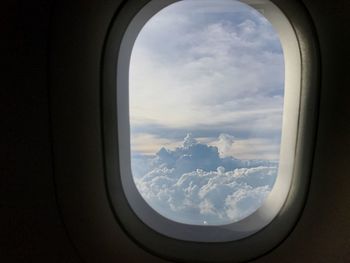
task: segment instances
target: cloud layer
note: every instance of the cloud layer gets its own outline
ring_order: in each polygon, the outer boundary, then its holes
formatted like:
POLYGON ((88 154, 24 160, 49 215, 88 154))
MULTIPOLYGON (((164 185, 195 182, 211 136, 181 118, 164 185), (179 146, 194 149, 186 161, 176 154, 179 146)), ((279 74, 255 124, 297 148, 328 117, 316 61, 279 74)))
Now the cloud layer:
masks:
MULTIPOLYGON (((144 199, 157 211, 164 216, 176 221, 189 224, 208 224, 212 225, 225 224, 237 221, 249 215, 259 207, 272 188, 276 177, 278 166, 277 162, 258 160, 239 160, 232 157, 221 157, 217 147, 200 143, 188 133, 183 142, 182 145, 173 150, 162 148, 153 156, 136 155, 132 156, 132 169, 136 185, 144 199)), ((223 134, 220 138, 228 138, 228 135, 223 134)))
MULTIPOLYGON (((197 137, 217 138, 220 133, 234 134, 237 140, 253 139, 257 141, 268 140, 268 143, 260 144, 260 151, 266 156, 278 155, 282 119, 284 76, 284 65, 282 49, 278 36, 269 22, 258 12, 245 4, 235 1, 217 0, 214 5, 212 1, 190 1, 179 1, 162 10, 149 20, 140 33, 133 49, 130 64, 130 109, 131 129, 134 136, 146 136, 155 138, 172 144, 180 140, 184 133, 190 131, 197 137)), ((152 144, 145 140, 135 140, 132 145, 137 152, 151 152, 152 144)), ((247 142, 240 145, 248 151, 253 142, 247 142)))

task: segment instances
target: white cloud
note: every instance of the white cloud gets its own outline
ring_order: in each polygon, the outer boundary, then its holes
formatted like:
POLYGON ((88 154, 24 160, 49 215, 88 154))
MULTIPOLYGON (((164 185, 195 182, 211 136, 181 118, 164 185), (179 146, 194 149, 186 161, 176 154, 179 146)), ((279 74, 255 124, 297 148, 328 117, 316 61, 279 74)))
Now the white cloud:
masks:
POLYGON ((242 139, 235 139, 234 136, 227 134, 220 134, 220 136, 216 139, 207 140, 206 142, 210 145, 218 147, 221 156, 224 157, 234 156, 240 159, 258 159, 277 160, 279 159, 280 141, 279 139, 254 138, 242 139))
POLYGON ((145 157, 146 161, 141 164, 148 167, 141 174, 137 174, 139 162, 132 161, 132 166, 135 182, 141 194, 149 204, 161 214, 174 220, 185 223, 203 224, 204 220, 208 224, 225 224, 239 220, 254 212, 261 204, 273 186, 277 172, 277 163, 262 160, 250 161, 237 160, 231 157, 219 158, 218 148, 199 143, 188 134, 183 145, 173 150, 162 148, 154 158, 145 157))
MULTIPOLYGON (((130 112, 131 124, 140 126, 144 125, 163 126, 173 129, 193 130, 197 127, 208 129, 226 128, 226 132, 235 134, 237 141, 243 133, 246 137, 260 138, 273 137, 280 133, 283 103, 284 67, 283 56, 278 38, 268 21, 255 11, 244 4, 232 1, 216 1, 214 5, 209 1, 199 3, 195 1, 182 1, 165 8, 148 22, 141 32, 135 44, 132 54, 130 68, 130 112)), ((156 144, 155 139, 159 141, 165 139, 158 136, 156 127, 152 132, 155 137, 151 140, 138 140, 138 148, 150 153, 156 144)), ((167 137, 169 143, 175 142, 171 137, 167 137)), ((276 152, 264 155, 276 155, 276 152)))
POLYGON ((172 149, 176 147, 180 142, 180 141, 173 140, 173 139, 161 138, 152 134, 144 133, 138 133, 131 136, 131 148, 134 153, 140 153, 150 155, 152 155, 159 150, 159 146, 161 145, 170 149, 172 149))
POLYGON ((219 149, 220 155, 224 157, 227 156, 234 156, 231 152, 232 147, 233 149, 234 137, 234 136, 227 134, 220 134, 219 139, 217 143, 217 145, 219 149))
POLYGON ((263 200, 266 198, 270 191, 269 185, 254 188, 248 185, 240 188, 232 194, 227 196, 225 200, 226 210, 227 217, 234 221, 237 221, 249 215, 255 211, 257 207, 261 205, 263 200))

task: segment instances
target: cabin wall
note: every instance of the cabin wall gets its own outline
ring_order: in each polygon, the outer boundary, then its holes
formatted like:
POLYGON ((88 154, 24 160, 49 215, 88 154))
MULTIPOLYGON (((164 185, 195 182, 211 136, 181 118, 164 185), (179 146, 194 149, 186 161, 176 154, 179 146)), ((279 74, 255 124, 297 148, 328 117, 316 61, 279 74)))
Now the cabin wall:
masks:
POLYGON ((0 60, 2 65, 0 91, 0 121, 1 125, 0 138, 0 254, 0 261, 5 263, 18 262, 64 262, 71 263, 80 262, 79 257, 67 235, 56 204, 50 129, 48 73, 48 52, 51 12, 53 5, 52 1, 37 0, 27 1, 4 0, 0 2, 1 54, 0 60))
MULTIPOLYGON (((66 230, 67 222, 63 220, 55 194, 54 165, 53 161, 50 101, 49 69, 51 40, 53 13, 66 12, 67 17, 61 19, 67 23, 67 38, 75 32, 69 23, 83 23, 96 12, 100 15, 106 10, 115 5, 112 1, 86 1, 4 0, 0 2, 1 54, 1 61, 3 65, 0 93, 1 134, 0 139, 0 258, 0 262, 56 262, 75 263, 83 261, 102 262, 165 262, 140 249, 120 229, 115 231, 119 234, 115 250, 103 256, 90 257, 94 254, 94 246, 102 245, 93 238, 77 239, 66 230), (74 17, 74 9, 85 7, 86 18, 74 17), (101 4, 101 9, 93 9, 97 3, 101 4)), ((321 63, 321 93, 316 147, 310 191, 304 210, 299 222, 289 237, 277 248, 254 262, 350 262, 350 164, 350 100, 349 48, 350 3, 345 0, 303 0, 315 24, 315 29, 319 40, 321 63)), ((74 47, 77 52, 97 52, 90 43, 85 50, 78 46, 74 47)), ((80 36, 89 41, 89 32, 81 31, 80 36)), ((67 45, 78 43, 81 38, 76 36, 76 42, 66 42, 67 45)), ((86 59, 76 63, 83 65, 92 60, 86 59)), ((96 234, 97 241, 103 240, 104 236, 96 234)), ((109 22, 100 17, 95 21, 109 22)), ((86 103, 83 98, 71 98, 86 103)), ((104 31, 93 33, 100 37, 104 31)), ((95 57, 96 53, 91 53, 91 59, 95 57)))

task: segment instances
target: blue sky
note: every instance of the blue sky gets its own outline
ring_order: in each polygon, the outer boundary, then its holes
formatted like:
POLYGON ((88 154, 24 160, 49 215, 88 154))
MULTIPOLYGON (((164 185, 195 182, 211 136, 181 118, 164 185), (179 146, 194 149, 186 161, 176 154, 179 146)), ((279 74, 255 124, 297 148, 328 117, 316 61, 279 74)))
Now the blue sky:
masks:
MULTIPOLYGON (((202 169, 208 178, 218 174, 218 167, 223 167, 222 160, 229 157, 233 160, 259 160, 272 161, 253 167, 243 165, 224 167, 228 177, 232 176, 236 169, 255 169, 260 165, 262 171, 268 170, 276 175, 276 161, 279 157, 279 149, 283 110, 284 66, 283 53, 279 39, 271 24, 259 13, 251 7, 237 1, 221 0, 188 0, 174 3, 159 12, 147 22, 137 38, 131 55, 129 77, 131 144, 133 168, 137 172, 138 184, 143 193, 154 193, 153 200, 157 199, 157 184, 147 184, 142 179, 147 173, 159 176, 165 180, 159 172, 163 169, 174 169, 180 172, 179 160, 184 160, 189 153, 178 150, 185 145, 183 139, 189 133, 204 152, 209 148, 216 152, 206 168, 195 167, 198 163, 187 164, 195 159, 185 162, 192 170, 186 170, 177 179, 186 174, 202 169), (164 151, 183 154, 172 158, 176 165, 165 162, 159 163, 160 150, 163 146, 164 151)), ((272 186, 270 180, 260 192, 263 197, 272 186)), ((241 188, 253 191, 258 189, 246 183, 241 188)), ((228 195, 221 200, 224 204, 234 192, 227 191, 228 195)), ((221 211, 221 220, 233 219, 221 211)), ((173 188, 180 183, 174 181, 173 188)), ((164 170, 168 175, 175 173, 164 170)), ((207 207, 212 200, 207 199, 207 207)), ((196 187, 206 187, 200 184, 196 187)))

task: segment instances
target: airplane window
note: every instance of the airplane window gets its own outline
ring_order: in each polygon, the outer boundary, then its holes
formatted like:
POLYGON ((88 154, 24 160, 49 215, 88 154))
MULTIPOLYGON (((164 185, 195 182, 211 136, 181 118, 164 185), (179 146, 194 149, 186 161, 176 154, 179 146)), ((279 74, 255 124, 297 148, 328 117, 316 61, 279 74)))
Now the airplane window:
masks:
MULTIPOLYGON (((57 193, 63 211, 82 211, 80 218, 71 213, 63 213, 69 229, 78 241, 88 239, 93 243, 97 233, 103 245, 93 247, 109 259, 115 256, 117 242, 121 241, 138 248, 140 255, 152 254, 154 259, 182 262, 246 262, 271 252, 286 240, 296 227, 305 207, 311 180, 316 142, 320 85, 320 61, 317 35, 308 11, 300 1, 267 0, 130 0, 116 2, 102 8, 99 17, 92 13, 88 28, 96 31, 96 42, 86 44, 84 51, 90 58, 78 82, 61 89, 71 78, 61 79, 61 66, 71 61, 67 55, 62 61, 57 56, 72 53, 63 45, 54 45, 51 77, 55 94, 52 106, 55 130, 64 131, 54 133, 55 161, 60 164, 57 173, 57 193), (66 102, 73 108, 77 94, 82 94, 83 98, 78 105, 80 114, 66 119, 67 107, 58 102, 71 90, 74 96, 66 102), (66 147, 67 136, 71 133, 84 135, 82 141, 66 147), (86 205, 79 207, 80 202, 69 202, 75 196, 82 196, 86 205), (71 151, 82 154, 77 162, 73 157, 71 151), (71 125, 76 118, 79 125, 71 125), (92 85, 83 86, 88 80, 92 85)), ((59 40, 65 23, 58 23, 53 38, 59 40)), ((83 6, 77 7, 77 17, 88 17, 83 6)), ((72 70, 79 70, 79 65, 73 63, 72 70)))
MULTIPOLYGON (((117 215, 129 231, 133 231, 135 224, 146 232, 150 229, 173 239, 201 242, 224 242, 242 239, 262 230, 275 219, 288 200, 290 191, 301 176, 295 169, 296 150, 301 100, 301 53, 295 32, 289 21, 279 8, 270 1, 192 0, 153 0, 144 5, 140 4, 128 18, 121 16, 114 24, 106 47, 104 79, 104 111, 107 182, 109 194, 117 215)), ((133 9, 131 4, 124 7, 133 9)))
POLYGON ((129 72, 129 113, 130 127, 131 169, 134 182, 141 195, 151 207, 161 215, 171 220, 185 224, 202 225, 224 225, 239 221, 254 213, 262 205, 274 186, 279 168, 285 82, 285 70, 283 50, 280 38, 271 23, 256 9, 242 2, 225 0, 214 1, 206 0, 200 1, 188 0, 174 3, 164 8, 146 22, 137 37, 131 53, 129 72))

